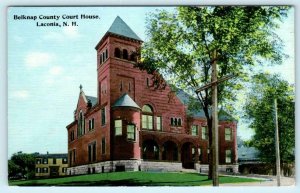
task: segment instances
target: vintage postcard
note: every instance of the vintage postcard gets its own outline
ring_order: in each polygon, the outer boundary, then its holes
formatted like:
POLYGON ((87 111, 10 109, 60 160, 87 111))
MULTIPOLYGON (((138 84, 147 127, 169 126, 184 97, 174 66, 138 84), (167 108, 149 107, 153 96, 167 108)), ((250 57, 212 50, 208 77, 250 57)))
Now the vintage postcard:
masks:
POLYGON ((10 186, 293 186, 295 182, 295 85, 294 6, 186 6, 152 7, 148 6, 126 7, 7 7, 8 60, 8 180, 10 186))

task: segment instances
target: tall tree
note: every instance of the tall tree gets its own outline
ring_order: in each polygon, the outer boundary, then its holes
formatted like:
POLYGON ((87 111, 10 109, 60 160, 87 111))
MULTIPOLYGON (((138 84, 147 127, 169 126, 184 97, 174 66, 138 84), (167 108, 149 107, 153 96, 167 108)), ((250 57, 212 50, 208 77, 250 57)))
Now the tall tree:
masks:
MULTIPOLYGON (((229 74, 236 74, 238 78, 223 83, 218 86, 218 96, 219 104, 233 110, 232 105, 237 93, 232 91, 241 88, 240 80, 245 78, 249 70, 252 66, 262 64, 263 59, 267 59, 274 64, 280 64, 284 56, 281 51, 282 43, 279 37, 274 33, 274 29, 279 28, 279 23, 287 14, 289 7, 277 6, 265 6, 261 7, 255 6, 248 7, 240 6, 220 6, 212 7, 186 6, 184 7, 179 7, 172 12, 161 10, 155 13, 150 14, 147 23, 147 29, 148 41, 145 42, 141 51, 137 66, 154 74, 154 83, 162 83, 160 74, 169 79, 170 82, 178 88, 185 90, 196 97, 199 103, 198 109, 202 108, 207 119, 209 134, 209 141, 210 147, 212 142, 212 117, 210 113, 212 103, 210 87, 201 92, 195 94, 195 90, 201 86, 211 81, 211 67, 213 62, 217 62, 219 74, 218 79, 229 74)), ((211 170, 212 166, 210 163, 210 169, 209 178, 211 178, 211 170)))
POLYGON ((17 152, 19 153, 14 153, 8 163, 9 163, 9 173, 11 173, 11 174, 15 171, 17 171, 23 174, 23 175, 27 175, 27 177, 31 178, 34 173, 35 169, 35 157, 36 153, 32 154, 25 153, 21 152, 17 152), (10 170, 11 169, 13 170, 10 170))
POLYGON ((295 115, 294 92, 293 88, 287 81, 280 79, 279 75, 259 74, 253 77, 253 82, 247 97, 247 101, 245 107, 246 116, 250 121, 250 128, 254 129, 255 133, 250 142, 250 145, 256 147, 260 152, 259 157, 268 163, 275 163, 275 135, 274 112, 274 98, 277 98, 278 128, 279 128, 280 152, 281 163, 294 163, 295 137, 295 115))

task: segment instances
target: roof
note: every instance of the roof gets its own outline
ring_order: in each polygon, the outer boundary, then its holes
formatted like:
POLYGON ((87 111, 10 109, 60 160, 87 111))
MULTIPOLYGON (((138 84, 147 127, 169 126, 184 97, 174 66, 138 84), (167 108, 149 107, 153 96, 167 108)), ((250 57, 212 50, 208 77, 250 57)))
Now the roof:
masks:
POLYGON ((88 102, 90 100, 92 104, 92 106, 95 106, 96 105, 98 101, 97 97, 89 96, 86 95, 86 98, 88 102))
POLYGON ((67 158, 68 156, 68 154, 40 154, 36 155, 36 158, 67 158))
POLYGON ((239 147, 238 148, 238 157, 239 161, 252 161, 259 160, 258 153, 259 155, 259 151, 256 148, 252 147, 247 147, 243 145, 239 147))
POLYGON ((124 94, 118 99, 116 101, 112 107, 132 107, 136 108, 141 109, 129 95, 125 93, 126 94, 124 94))
MULTIPOLYGON (((176 95, 180 100, 181 102, 187 106, 189 105, 189 103, 193 98, 193 97, 182 90, 180 89, 178 89, 176 93, 176 95)), ((191 110, 188 110, 188 115, 189 113, 192 117, 199 118, 206 118, 205 114, 203 110, 204 109, 198 109, 200 108, 200 104, 197 100, 195 103, 195 106, 198 106, 199 108, 191 110)), ((226 121, 231 120, 236 121, 233 117, 223 110, 221 109, 219 112, 219 120, 222 121, 226 121)), ((211 111, 208 112, 211 114, 211 111)))
POLYGON ((140 41, 142 41, 130 27, 118 16, 117 16, 111 26, 107 32, 118 35, 125 37, 126 37, 140 41))

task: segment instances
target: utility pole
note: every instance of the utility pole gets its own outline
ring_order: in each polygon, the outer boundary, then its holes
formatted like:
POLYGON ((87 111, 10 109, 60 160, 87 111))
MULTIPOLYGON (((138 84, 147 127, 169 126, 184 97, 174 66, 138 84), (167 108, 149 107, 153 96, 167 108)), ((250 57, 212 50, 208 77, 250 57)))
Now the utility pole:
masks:
POLYGON ((212 170, 213 186, 219 186, 219 170, 218 172, 219 164, 219 130, 218 125, 219 127, 218 120, 218 108, 217 91, 217 87, 219 83, 223 82, 232 78, 236 76, 235 75, 231 75, 225 76, 219 79, 216 77, 218 77, 217 66, 217 52, 218 51, 214 50, 213 57, 212 67, 211 82, 199 88, 195 91, 197 94, 202 91, 209 88, 212 88, 212 144, 211 148, 212 152, 212 166, 213 164, 212 170))
POLYGON ((216 82, 215 84, 212 84, 212 152, 213 150, 212 159, 212 170, 213 186, 219 186, 219 174, 218 170, 219 162, 219 150, 218 125, 218 108, 217 91, 217 78, 218 74, 217 69, 217 64, 216 60, 217 56, 216 50, 214 50, 214 57, 213 55, 214 60, 212 64, 212 69, 211 82, 216 82))
POLYGON ((276 170, 277 182, 277 186, 280 186, 280 157, 279 140, 278 122, 277 111, 277 99, 274 99, 274 106, 275 122, 275 141, 276 157, 276 170))

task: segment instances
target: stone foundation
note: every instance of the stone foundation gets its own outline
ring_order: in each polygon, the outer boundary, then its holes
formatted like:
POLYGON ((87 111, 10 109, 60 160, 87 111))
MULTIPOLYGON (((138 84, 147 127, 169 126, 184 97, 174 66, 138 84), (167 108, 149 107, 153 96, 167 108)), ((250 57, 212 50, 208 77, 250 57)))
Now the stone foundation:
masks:
POLYGON ((172 172, 181 171, 182 169, 182 163, 180 162, 169 162, 151 161, 142 161, 141 166, 141 170, 144 171, 151 171, 155 172, 155 171, 172 172))
MULTIPOLYGON (((67 168, 67 175, 79 175, 91 173, 101 173, 121 171, 138 171, 161 172, 180 172, 184 170, 181 162, 169 162, 153 161, 131 160, 119 160, 115 161, 109 161, 90 164, 72 167, 67 168)), ((233 164, 229 165, 219 165, 219 173, 227 173, 234 174, 238 173, 238 164, 233 164)), ((195 166, 195 172, 208 173, 208 168, 209 168, 208 164, 201 164, 197 163, 195 166)))
POLYGON ((72 167, 69 167, 67 170, 67 174, 70 175, 78 175, 92 173, 102 173, 120 171, 139 171, 140 169, 141 164, 141 160, 118 160, 116 161, 109 161, 101 162, 90 164, 72 167))
MULTIPOLYGON (((232 164, 228 165, 219 165, 219 173, 224 174, 236 174, 240 173, 238 171, 238 166, 239 168, 238 164, 232 164)), ((209 165, 207 164, 198 164, 199 166, 200 167, 195 169, 201 173, 208 173, 209 167, 209 165)))

